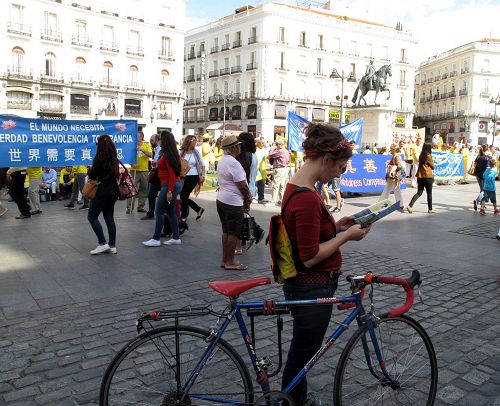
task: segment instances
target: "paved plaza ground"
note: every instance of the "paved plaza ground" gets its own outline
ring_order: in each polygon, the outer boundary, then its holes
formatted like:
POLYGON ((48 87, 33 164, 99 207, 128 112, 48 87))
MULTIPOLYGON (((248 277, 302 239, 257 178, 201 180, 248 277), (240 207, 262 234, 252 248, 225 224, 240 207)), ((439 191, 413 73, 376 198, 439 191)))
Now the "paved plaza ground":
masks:
MULTIPOLYGON (((141 242, 152 237, 153 221, 140 221, 140 214, 125 215, 125 202, 119 202, 116 207, 118 253, 90 257, 89 252, 97 243, 86 218, 86 211, 62 209, 62 202, 42 203, 43 214, 27 220, 15 220, 16 209, 13 203, 5 203, 9 211, 0 221, 0 405, 73 405, 96 404, 100 382, 107 364, 124 343, 136 335, 134 324, 137 315, 147 310, 181 307, 188 304, 214 303, 221 310, 226 302, 206 286, 209 280, 270 276, 268 247, 260 243, 240 258, 250 269, 244 272, 220 270, 220 225, 215 209, 215 193, 201 194, 198 200, 207 210, 200 221, 190 220, 190 229, 183 238, 181 246, 153 248, 142 247, 141 242)), ((344 272, 362 273, 368 271, 387 275, 408 276, 414 268, 422 273, 424 304, 417 303, 409 314, 422 323, 432 338, 437 353, 439 369, 438 405, 500 405, 500 269, 500 242, 494 238, 500 226, 500 216, 493 216, 489 208, 487 216, 481 216, 472 210, 472 201, 478 186, 472 182, 468 185, 440 186, 434 189, 434 204, 437 214, 427 214, 425 195, 415 204, 413 214, 395 213, 375 225, 365 240, 344 245, 344 272)), ((325 405, 330 405, 335 365, 341 348, 348 338, 343 336, 327 362, 318 365, 311 388, 321 392, 325 405)), ((258 332, 257 349, 275 358, 273 319, 263 320, 258 332)), ((402 296, 399 290, 376 290, 376 306, 382 310, 402 296)), ((343 214, 350 214, 376 201, 376 196, 347 198, 343 214)), ((282 297, 281 286, 275 284, 250 291, 244 298, 282 297)), ((255 205, 254 214, 264 228, 273 209, 255 205)), ((290 318, 285 319, 285 341, 290 337, 290 318)), ((197 320, 199 327, 211 327, 212 320, 197 320)), ((407 203, 416 189, 408 189, 403 193, 407 203)), ((346 282, 340 284, 339 293, 347 293, 346 282)), ((232 342, 238 344, 234 330, 229 333, 232 342)), ((273 381, 273 388, 279 389, 279 381, 273 381)))

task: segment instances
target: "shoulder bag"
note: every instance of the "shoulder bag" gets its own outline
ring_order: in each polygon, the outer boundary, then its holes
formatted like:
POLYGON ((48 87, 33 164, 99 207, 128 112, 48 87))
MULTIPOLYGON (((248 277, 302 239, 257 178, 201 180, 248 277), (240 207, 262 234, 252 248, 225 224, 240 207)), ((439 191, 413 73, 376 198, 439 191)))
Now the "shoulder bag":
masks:
POLYGON ((117 183, 119 190, 119 200, 123 200, 137 196, 138 190, 135 182, 127 168, 119 160, 119 162, 123 169, 120 173, 117 179, 117 183))
POLYGON ((88 179, 84 186, 82 190, 82 193, 85 198, 90 200, 95 198, 98 186, 101 183, 96 180, 88 179))

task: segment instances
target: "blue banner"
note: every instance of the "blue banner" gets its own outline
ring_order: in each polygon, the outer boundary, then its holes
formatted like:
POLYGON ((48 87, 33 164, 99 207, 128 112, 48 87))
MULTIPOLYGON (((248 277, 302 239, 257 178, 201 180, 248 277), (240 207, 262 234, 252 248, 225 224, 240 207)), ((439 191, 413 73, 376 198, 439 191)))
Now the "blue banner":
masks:
POLYGON ((352 122, 339 127, 339 129, 347 140, 354 141, 356 145, 355 149, 358 150, 361 144, 362 135, 363 131, 364 119, 360 118, 352 122))
POLYGON ((289 151, 293 151, 304 152, 302 145, 305 138, 304 131, 305 126, 310 123, 300 116, 292 112, 288 112, 288 147, 289 151))
POLYGON ((464 175, 464 157, 462 154, 458 154, 442 152, 432 152, 432 155, 435 167, 434 172, 434 179, 439 180, 458 179, 462 179, 464 175))
POLYGON ((119 158, 122 162, 131 164, 136 163, 137 157, 136 145, 137 141, 137 120, 106 120, 92 121, 70 120, 51 120, 35 119, 5 116, 0 116, 0 167, 32 167, 47 166, 51 167, 91 165, 96 149, 96 141, 100 134, 109 134, 115 143, 119 158))
MULTIPOLYGON (((348 161, 346 171, 341 177, 340 184, 340 188, 342 192, 357 192, 359 193, 381 191, 384 189, 386 182, 385 178, 387 165, 391 158, 391 155, 365 154, 354 154, 348 161)), ((404 178, 401 181, 401 189, 405 189, 406 187, 404 178)))

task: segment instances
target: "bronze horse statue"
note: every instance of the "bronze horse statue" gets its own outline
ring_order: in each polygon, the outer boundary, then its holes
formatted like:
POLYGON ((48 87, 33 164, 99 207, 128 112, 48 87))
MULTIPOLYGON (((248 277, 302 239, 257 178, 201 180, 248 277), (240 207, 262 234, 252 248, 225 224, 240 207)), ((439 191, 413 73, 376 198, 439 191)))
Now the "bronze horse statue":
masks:
POLYGON ((384 65, 375 73, 372 79, 373 83, 373 88, 370 88, 370 81, 365 75, 359 82, 351 102, 356 103, 358 96, 358 90, 360 93, 359 99, 356 104, 359 106, 362 99, 366 107, 367 103, 364 97, 371 89, 376 91, 374 102, 376 105, 376 101, 379 91, 385 91, 389 92, 388 96, 386 100, 389 100, 390 96, 390 89, 386 87, 387 83, 387 76, 392 76, 391 69, 391 65, 384 65))

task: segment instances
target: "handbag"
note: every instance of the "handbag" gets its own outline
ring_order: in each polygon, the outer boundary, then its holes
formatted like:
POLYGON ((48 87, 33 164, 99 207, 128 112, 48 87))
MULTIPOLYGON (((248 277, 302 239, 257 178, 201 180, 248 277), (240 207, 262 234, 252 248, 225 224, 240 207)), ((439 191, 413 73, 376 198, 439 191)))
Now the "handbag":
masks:
POLYGON ((467 172, 470 176, 475 176, 476 165, 476 161, 475 160, 473 161, 471 166, 467 172))
POLYGON ((101 183, 96 180, 88 179, 84 186, 82 190, 82 193, 85 198, 90 200, 95 198, 98 186, 101 183))
POLYGON ((190 169, 190 166, 188 161, 182 157, 180 157, 180 178, 185 178, 190 169))
POLYGON ((241 229, 240 239, 248 241, 249 240, 255 240, 256 238, 255 231, 257 226, 254 217, 244 212, 244 216, 241 229))
POLYGON ((135 182, 127 168, 119 161, 120 164, 124 170, 124 171, 120 173, 117 179, 117 183, 119 190, 119 200, 123 200, 137 196, 138 190, 135 182))
POLYGON ((386 175, 386 179, 396 179, 397 165, 389 165, 387 166, 386 175))

